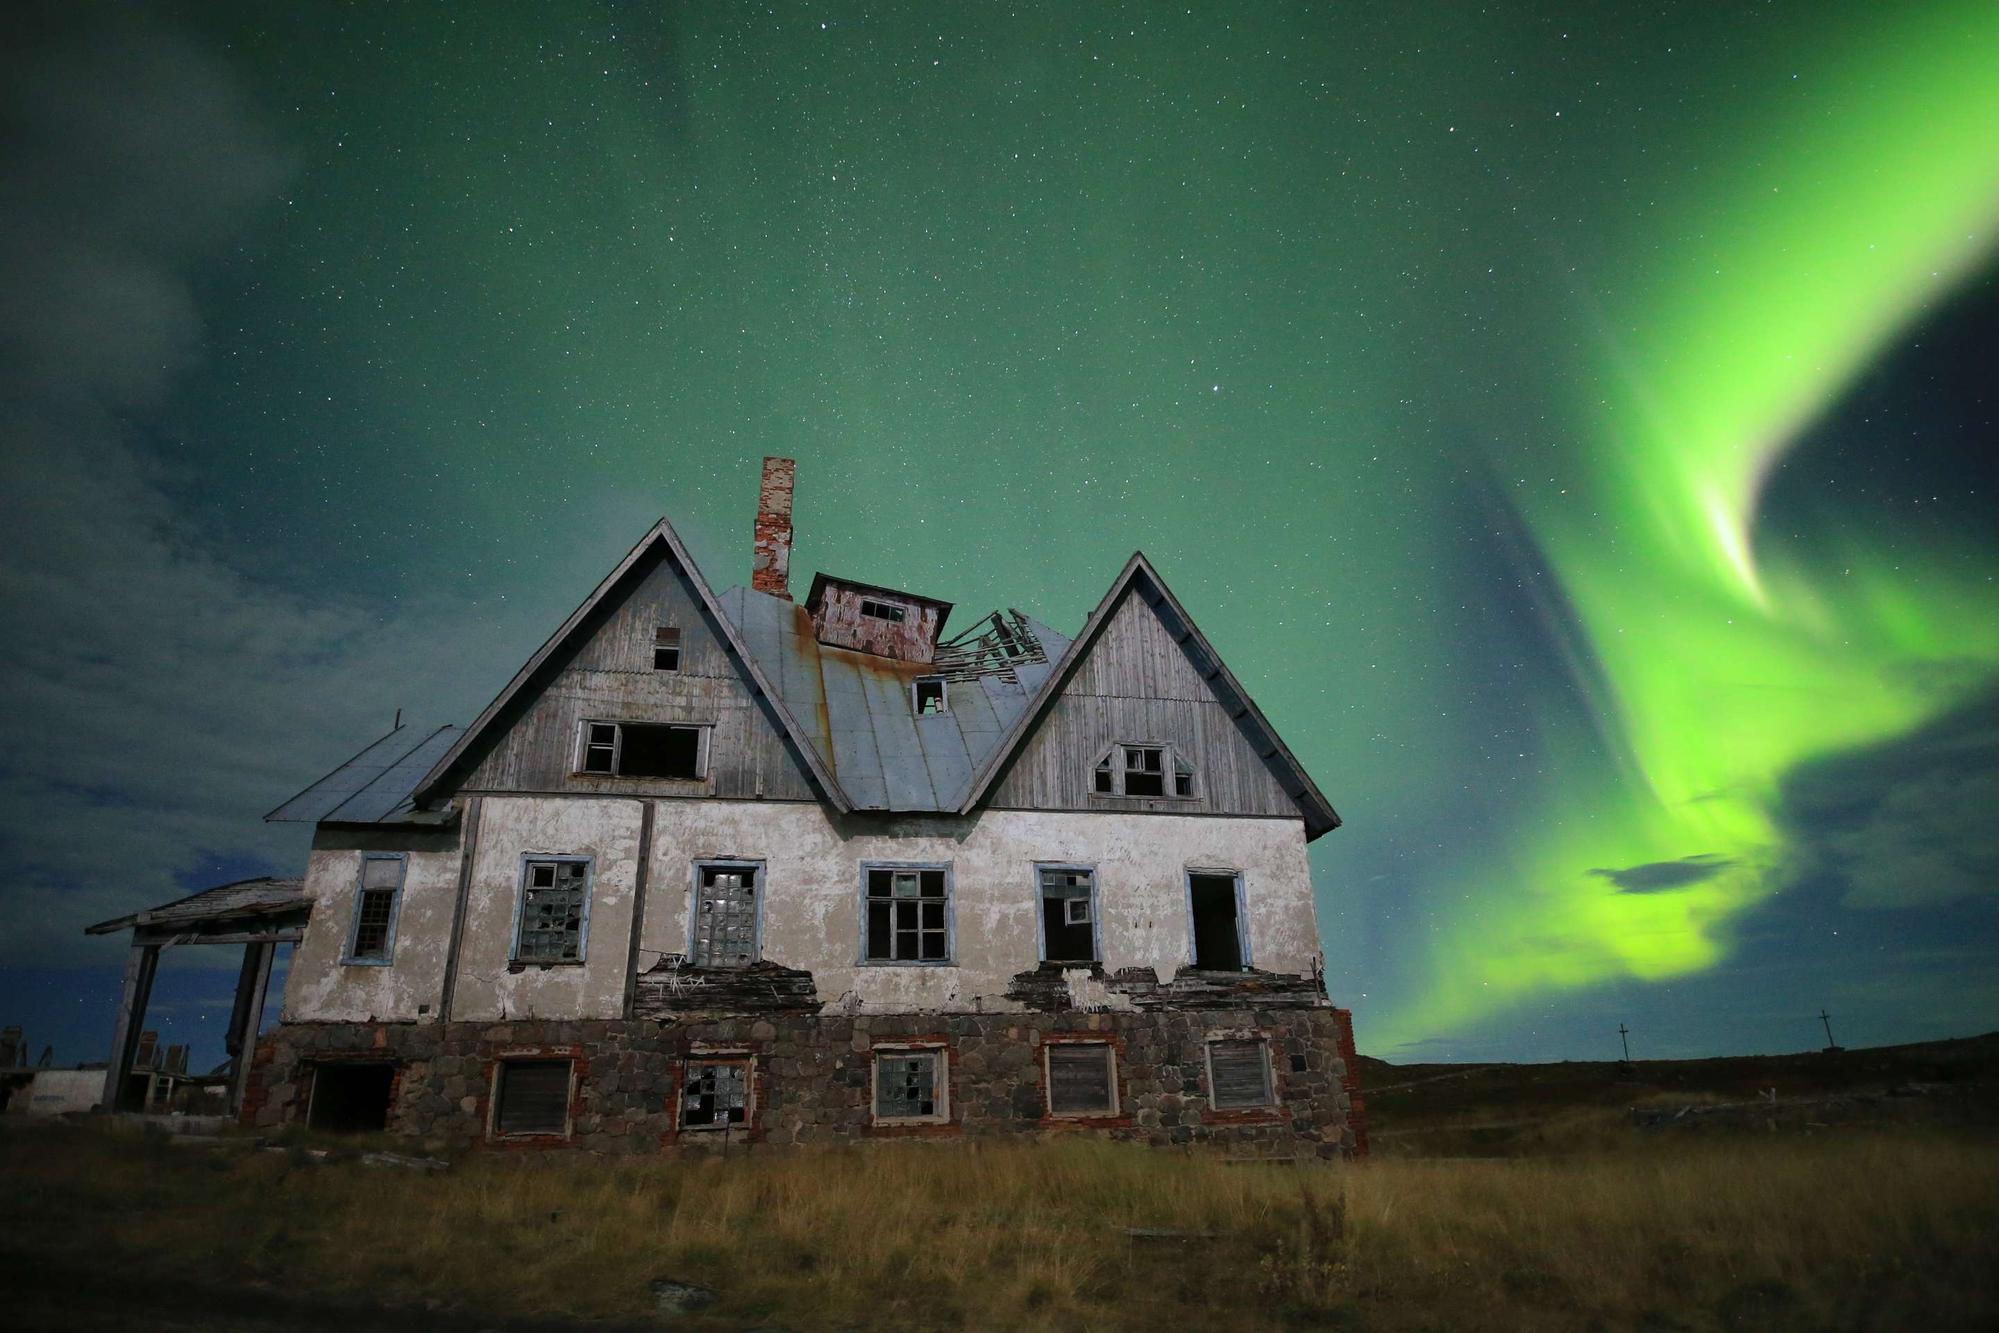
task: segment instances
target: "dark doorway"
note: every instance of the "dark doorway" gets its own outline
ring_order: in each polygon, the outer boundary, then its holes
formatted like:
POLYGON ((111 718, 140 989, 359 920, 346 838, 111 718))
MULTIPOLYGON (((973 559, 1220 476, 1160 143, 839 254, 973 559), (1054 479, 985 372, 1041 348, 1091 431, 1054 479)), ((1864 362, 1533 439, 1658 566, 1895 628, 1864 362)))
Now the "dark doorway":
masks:
POLYGON ((1231 875, 1193 874, 1189 878, 1194 944, 1194 965, 1197 969, 1236 971, 1244 966, 1235 877, 1231 875))
POLYGON ((310 1128, 337 1133, 379 1132, 386 1129, 396 1068, 387 1062, 321 1064, 315 1067, 309 1121, 310 1128))

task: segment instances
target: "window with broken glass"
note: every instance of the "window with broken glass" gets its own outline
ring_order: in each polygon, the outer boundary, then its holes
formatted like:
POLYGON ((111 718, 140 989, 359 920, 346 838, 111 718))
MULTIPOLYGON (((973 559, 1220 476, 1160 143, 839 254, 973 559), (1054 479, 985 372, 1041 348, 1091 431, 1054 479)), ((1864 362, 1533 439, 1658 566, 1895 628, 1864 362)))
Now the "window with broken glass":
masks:
POLYGON ((891 623, 901 623, 906 619, 907 608, 901 605, 870 598, 863 598, 860 602, 859 609, 861 616, 891 623))
POLYGON ((1095 795, 1190 798, 1194 795, 1195 773, 1193 765, 1172 746, 1163 744, 1117 744, 1102 753, 1092 770, 1091 789, 1095 795))
POLYGON ((1086 867, 1062 866, 1043 866, 1038 869, 1043 934, 1042 954, 1043 960, 1058 962, 1094 962, 1098 958, 1097 918, 1094 871, 1086 867))
POLYGON ((945 866, 864 865, 865 895, 863 961, 875 963, 946 963, 950 961, 949 869, 945 866))
POLYGON ((758 898, 760 867, 752 862, 703 862, 696 865, 696 897, 690 953, 695 967, 745 968, 760 959, 758 898))
POLYGON ((397 916, 407 863, 406 857, 398 853, 363 854, 357 885, 354 910, 346 963, 385 965, 392 961, 397 916))
POLYGON ((526 963, 567 963, 583 961, 591 862, 586 857, 532 857, 524 859, 521 895, 518 906, 514 961, 526 963))
POLYGON ((700 724, 663 724, 589 721, 584 724, 580 772, 588 774, 623 777, 650 777, 692 781, 704 777, 707 726, 700 724))
POLYGON ((680 669, 681 653, 681 631, 678 627, 661 626, 656 628, 653 649, 653 668, 657 671, 676 672, 680 669))
POLYGON ((875 1117, 878 1121, 943 1119, 946 1115, 945 1053, 938 1049, 894 1049, 877 1051, 875 1058, 875 1117))
POLYGON ((722 1128, 746 1123, 749 1108, 750 1066, 748 1060, 690 1061, 685 1067, 680 1106, 680 1126, 691 1129, 722 1128))

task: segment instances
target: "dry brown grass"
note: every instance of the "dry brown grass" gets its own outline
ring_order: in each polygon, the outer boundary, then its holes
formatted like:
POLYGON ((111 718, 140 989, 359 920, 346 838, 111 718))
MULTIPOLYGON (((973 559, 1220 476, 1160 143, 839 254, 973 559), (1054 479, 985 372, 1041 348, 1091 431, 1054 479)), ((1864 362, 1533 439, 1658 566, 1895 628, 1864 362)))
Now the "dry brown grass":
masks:
POLYGON ((1999 1145, 1940 1135, 1682 1142, 1560 1159, 1267 1167, 1088 1142, 995 1146, 906 1144, 723 1160, 587 1162, 479 1155, 436 1177, 250 1150, 226 1154, 77 1129, 0 1136, 0 1215, 11 1272, 41 1260, 66 1269, 87 1260, 272 1282, 289 1290, 500 1312, 631 1318, 646 1314, 648 1280, 663 1274, 716 1286, 725 1296, 702 1327, 1068 1329, 1183 1328, 1983 1328, 1999 1325, 1999 1283, 1988 1269, 1999 1233, 1999 1145), (1198 1233, 1203 1239, 1132 1240, 1127 1227, 1198 1233))

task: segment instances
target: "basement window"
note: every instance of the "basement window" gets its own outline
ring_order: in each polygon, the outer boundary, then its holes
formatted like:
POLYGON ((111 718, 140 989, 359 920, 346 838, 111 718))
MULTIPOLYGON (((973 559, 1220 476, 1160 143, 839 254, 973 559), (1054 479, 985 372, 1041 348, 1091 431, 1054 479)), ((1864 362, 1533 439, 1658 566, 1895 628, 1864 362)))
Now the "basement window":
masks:
POLYGON ((941 866, 865 866, 863 963, 946 963, 950 962, 949 893, 949 868, 941 866))
POLYGON ((706 726, 592 721, 584 724, 582 773, 612 776, 699 780, 705 775, 706 726))
POLYGON ((335 1133, 383 1132, 387 1125, 398 1067, 386 1061, 345 1063, 324 1063, 313 1066, 307 1121, 309 1128, 335 1133))
POLYGON ((946 680, 940 676, 917 678, 912 685, 912 702, 913 712, 918 715, 942 714, 948 710, 948 692, 946 680))
POLYGON ((745 1123, 748 1118, 751 1080, 750 1062, 746 1059, 726 1060, 690 1060, 685 1069, 680 1102, 680 1126, 685 1129, 724 1129, 745 1123))
POLYGON ((1094 870, 1083 867, 1043 866, 1038 871, 1042 921, 1042 956, 1046 962, 1095 962, 1098 957, 1094 870))
POLYGON ((704 862, 696 865, 696 898, 690 954, 696 967, 737 968, 753 965, 760 958, 759 864, 746 862, 704 862))
POLYGON ((859 610, 862 617, 897 624, 904 623, 908 609, 901 605, 870 598, 861 598, 859 610))
POLYGON ((523 859, 522 889, 517 908, 517 923, 513 961, 523 963, 582 963, 588 914, 591 862, 588 857, 527 857, 523 859))
POLYGON ((1117 1110, 1114 1047, 1105 1042, 1050 1042, 1044 1045, 1049 1113, 1055 1116, 1114 1115, 1117 1110))
POLYGON ((495 1067, 492 1128, 495 1135, 567 1135, 574 1062, 567 1059, 523 1059, 502 1061, 495 1067))
POLYGON ((1258 1039, 1211 1040, 1207 1045, 1211 1105, 1218 1110, 1272 1106, 1275 1102, 1266 1041, 1258 1039))
POLYGON ((406 872, 407 857, 399 853, 365 853, 362 857, 355 893, 354 909, 345 964, 386 965, 392 963, 400 896, 406 872))
POLYGON ((678 627, 662 626, 656 628, 653 649, 653 670, 676 673, 681 667, 681 632, 678 627))
POLYGON ((878 1122, 941 1121, 948 1118, 948 1086, 945 1051, 939 1049, 876 1049, 874 1069, 874 1118, 878 1122))

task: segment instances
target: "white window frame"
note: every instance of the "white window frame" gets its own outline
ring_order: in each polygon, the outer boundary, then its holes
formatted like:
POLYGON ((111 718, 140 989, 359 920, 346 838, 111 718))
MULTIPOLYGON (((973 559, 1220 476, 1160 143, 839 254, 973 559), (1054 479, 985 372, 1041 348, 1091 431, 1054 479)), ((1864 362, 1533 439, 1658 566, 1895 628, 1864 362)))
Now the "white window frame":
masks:
POLYGON ((652 671, 662 674, 679 674, 685 659, 685 635, 679 625, 655 625, 654 638, 650 646, 652 654, 652 671), (658 666, 658 653, 664 648, 670 648, 674 655, 674 665, 670 667, 658 666), (662 642, 661 635, 671 631, 672 639, 670 644, 662 642))
POLYGON ((1115 1042, 1094 1037, 1077 1040, 1048 1040, 1045 1036, 1042 1043, 1042 1067, 1045 1104, 1049 1118, 1068 1120, 1097 1120, 1115 1118, 1121 1114, 1119 1054, 1115 1042), (1083 1111, 1059 1111, 1055 1108, 1051 1052, 1057 1047, 1097 1047, 1105 1050, 1109 1093, 1108 1109, 1083 1111))
POLYGON ((871 1124, 885 1126, 936 1124, 949 1123, 952 1111, 950 1094, 951 1054, 948 1043, 941 1041, 888 1041, 873 1046, 870 1051, 869 1114, 871 1124), (907 1056, 916 1054, 931 1054, 935 1059, 933 1090, 934 1111, 931 1115, 885 1116, 880 1115, 879 1084, 880 1056, 907 1056))
POLYGON ((949 679, 940 675, 927 675, 912 679, 910 687, 910 700, 912 715, 917 717, 932 716, 948 713, 951 708, 949 679), (927 713, 921 710, 919 700, 919 688, 929 684, 935 684, 939 691, 940 706, 934 711, 927 713))
POLYGON ((585 718, 579 725, 577 744, 572 775, 577 777, 638 782, 658 782, 684 784, 704 783, 709 781, 714 723, 668 720, 613 719, 601 718, 585 718), (697 775, 692 777, 674 777, 626 774, 621 772, 624 729, 628 726, 656 726, 697 730, 697 775), (612 766, 609 772, 587 768, 591 745, 592 726, 609 726, 616 729, 612 745, 612 766))
POLYGON ((525 852, 520 855, 517 890, 514 901, 509 958, 510 966, 533 967, 559 967, 580 966, 586 963, 591 906, 594 896, 594 856, 587 854, 525 852), (585 865, 582 908, 579 921, 577 958, 572 959, 523 958, 520 953, 521 939, 531 864, 547 862, 581 864, 585 865))
POLYGON ((1183 889, 1185 898, 1188 946, 1187 963, 1190 968, 1198 964, 1198 951, 1192 882, 1195 877, 1232 879, 1240 971, 1254 970, 1249 919, 1247 908, 1246 877, 1243 870, 1225 867, 1186 866, 1183 872, 1183 889))
POLYGON ((393 966, 400 910, 407 884, 409 854, 401 852, 363 852, 357 867, 346 944, 341 961, 344 966, 393 966), (399 863, 399 873, 392 894, 390 911, 382 954, 378 956, 360 956, 356 952, 361 921, 361 909, 367 893, 381 889, 370 890, 366 884, 367 866, 372 861, 393 861, 399 863))

